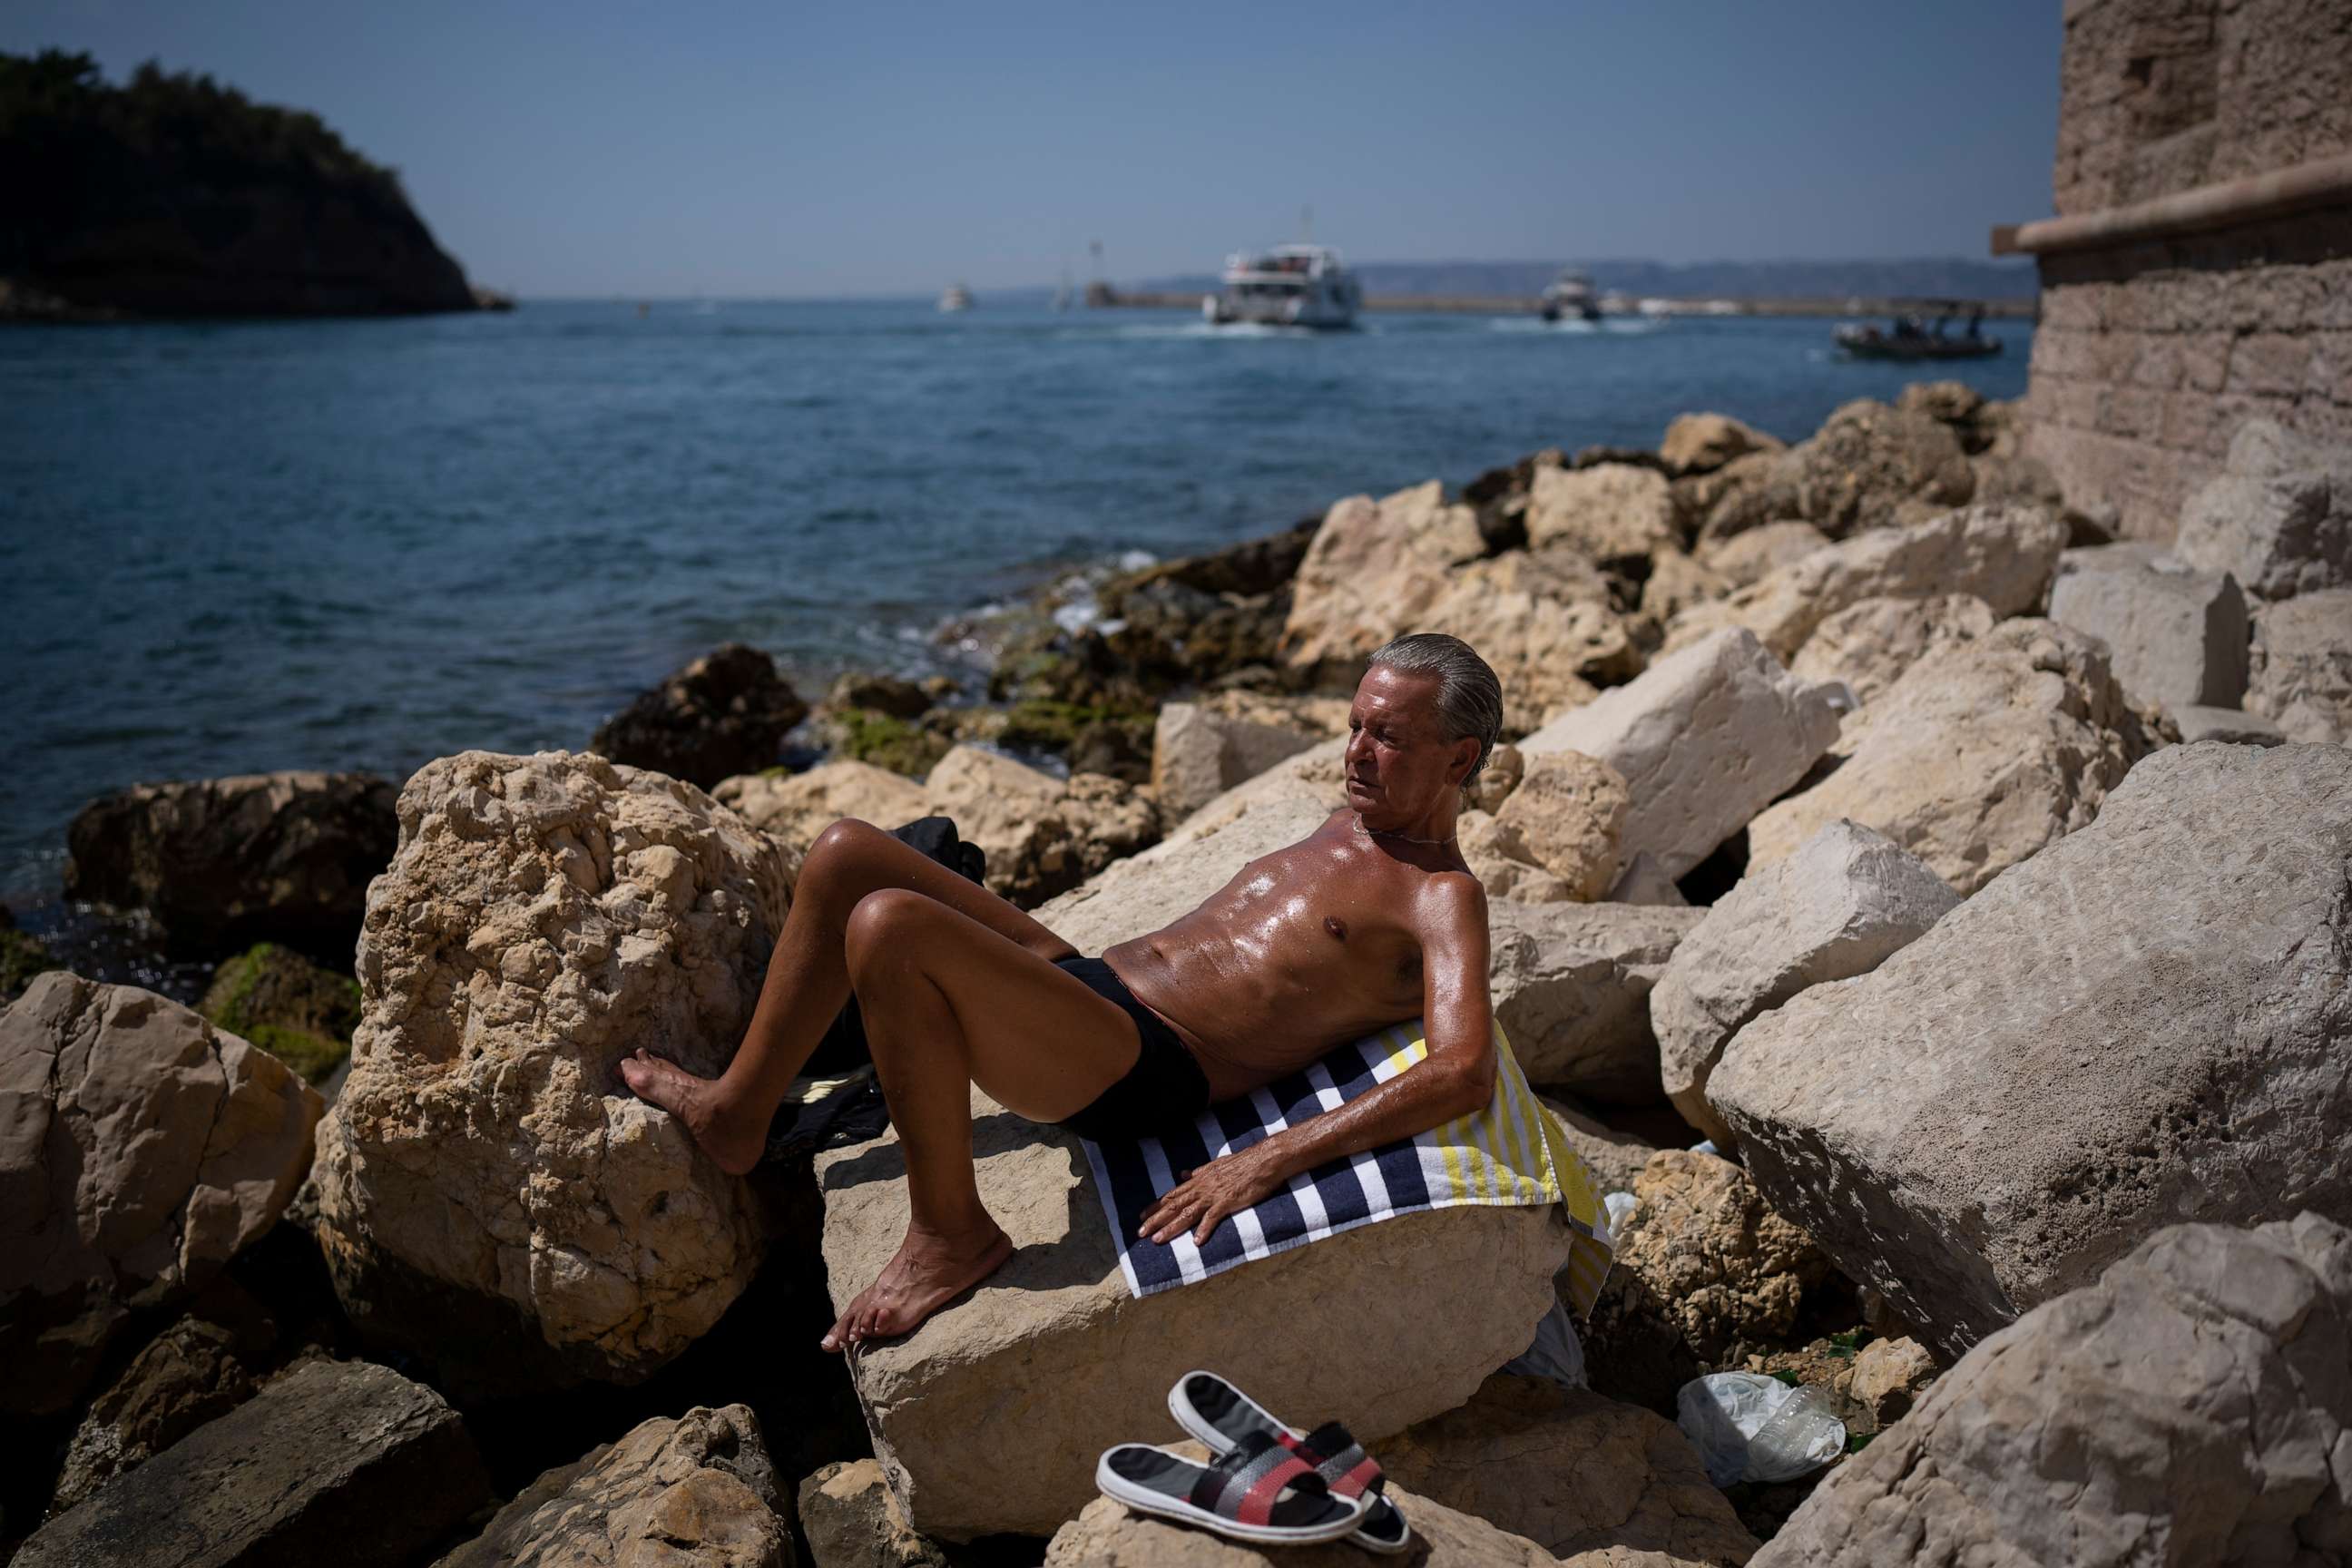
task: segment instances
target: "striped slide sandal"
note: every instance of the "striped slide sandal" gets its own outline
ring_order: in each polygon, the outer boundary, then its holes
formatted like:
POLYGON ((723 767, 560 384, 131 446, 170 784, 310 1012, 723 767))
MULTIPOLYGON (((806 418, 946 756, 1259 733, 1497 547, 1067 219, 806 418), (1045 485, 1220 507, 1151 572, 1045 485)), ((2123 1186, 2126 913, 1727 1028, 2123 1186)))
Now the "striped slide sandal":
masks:
POLYGON ((1306 1433, 1286 1426, 1218 1374, 1198 1370, 1187 1373, 1170 1390, 1169 1405, 1174 1419, 1191 1435, 1216 1453, 1238 1452, 1240 1445, 1257 1439, 1270 1440, 1310 1466, 1335 1499, 1367 1503, 1363 1521, 1350 1534, 1356 1543, 1381 1553, 1404 1552, 1411 1543, 1411 1530, 1397 1506, 1381 1496, 1386 1478, 1377 1463, 1339 1424, 1330 1423, 1306 1433))
POLYGON ((1310 1464, 1261 1432, 1234 1446, 1206 1468, 1160 1447, 1135 1443, 1117 1445, 1101 1455, 1095 1476, 1099 1491, 1136 1511, 1193 1525, 1234 1539, 1264 1543, 1310 1543, 1337 1540, 1359 1527, 1368 1510, 1364 1499, 1342 1500, 1331 1495, 1310 1464))

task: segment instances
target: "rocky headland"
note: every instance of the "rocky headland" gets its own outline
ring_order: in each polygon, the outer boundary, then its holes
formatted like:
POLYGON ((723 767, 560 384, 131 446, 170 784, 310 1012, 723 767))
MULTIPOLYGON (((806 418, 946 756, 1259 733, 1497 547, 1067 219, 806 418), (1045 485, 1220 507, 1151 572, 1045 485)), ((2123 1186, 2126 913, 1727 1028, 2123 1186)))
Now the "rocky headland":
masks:
POLYGON ((10 217, 0 228, 0 322, 225 316, 385 315, 500 308, 509 302, 474 289, 412 208, 394 174, 352 150, 313 113, 257 104, 208 78, 142 66, 121 86, 106 84, 90 57, 51 50, 31 57, 0 54, 0 199, 10 217))
POLYGON ((1160 1400, 1176 1373, 1213 1366, 1295 1419, 1343 1418, 1385 1463, 1428 1563, 1526 1565, 2346 1563, 2352 1544, 2352 491, 2341 456, 2252 425, 2167 549, 2116 543, 2019 451, 2011 411, 1947 382, 1845 407, 1793 445, 1706 413, 1678 418, 1652 450, 1543 451, 1469 481, 1337 500, 1321 518, 1224 552, 1078 581, 953 635, 995 651, 985 698, 877 674, 845 677, 808 701, 763 653, 730 645, 663 679, 572 752, 446 755, 404 781, 293 773, 146 785, 92 804, 70 834, 76 889, 219 970, 199 1007, 53 967, 26 934, 1 930, 0 1174, 10 1246, 0 1270, 8 1436, 0 1533, 29 1563, 273 1562, 315 1553, 382 1563, 1256 1563, 1273 1554, 1140 1518, 1093 1495, 1094 1456, 1114 1439, 1174 1440, 1160 1400), (1460 827, 1490 901, 1493 996, 1520 1061, 1612 1203, 1615 1261, 1571 1367, 1530 1352, 1568 1248, 1547 1212, 1447 1208, 1353 1230, 1159 1296, 1128 1296, 1076 1141, 973 1100, 981 1188, 1017 1247, 1006 1268, 919 1329, 843 1366, 814 1340, 899 1236, 907 1192, 896 1138, 830 1109, 738 1178, 613 1077, 638 1046, 715 1069, 740 1032, 809 841, 832 819, 952 816, 997 889, 1088 952, 1153 928, 1339 805, 1346 690, 1373 647, 1408 628, 1464 636, 1503 674, 1508 733, 1460 827), (1714 1481, 1675 1417, 1693 1378, 1727 1371, 1797 1385, 1843 1425, 1844 1452, 1801 1479, 1714 1481))

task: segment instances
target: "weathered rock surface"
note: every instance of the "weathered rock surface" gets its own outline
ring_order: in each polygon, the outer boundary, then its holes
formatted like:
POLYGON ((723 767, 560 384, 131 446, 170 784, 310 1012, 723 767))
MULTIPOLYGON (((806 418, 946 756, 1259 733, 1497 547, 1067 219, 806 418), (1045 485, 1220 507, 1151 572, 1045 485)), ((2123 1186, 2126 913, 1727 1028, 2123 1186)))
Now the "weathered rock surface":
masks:
POLYGON ((1108 946, 1156 931, 1208 899, 1253 859, 1298 841, 1321 826, 1333 810, 1317 801, 1277 797, 1259 803, 1242 803, 1218 826, 1181 839, 1174 838, 1111 866, 1082 886, 1037 908, 1034 917, 1086 954, 1097 954, 1108 946))
POLYGON ((1524 858, 1526 850, 1514 840, 1500 834, 1494 815, 1475 809, 1463 812, 1456 820, 1457 847, 1471 872, 1477 878, 1490 899, 1530 903, 1575 902, 1576 889, 1559 877, 1524 858))
POLYGON ((1556 1119, 1568 1142, 1591 1173, 1601 1192, 1628 1192, 1657 1150, 1654 1142, 1639 1133, 1611 1127, 1578 1101, 1553 1092, 1539 1096, 1556 1119))
MULTIPOLYGON (((1457 570, 1420 617, 1402 629, 1444 631, 1466 642, 1492 666, 1503 689, 1506 730, 1531 731, 1559 709, 1590 700, 1596 683, 1626 679, 1641 670, 1643 658, 1624 618, 1612 605, 1607 580, 1581 558, 1572 553, 1514 552, 1457 570)), ((1351 668, 1345 677, 1351 681, 1361 670, 1351 668)))
POLYGON ((864 820, 887 832, 925 816, 929 800, 921 784, 897 773, 862 762, 833 760, 800 774, 758 773, 739 775, 723 780, 712 793, 715 799, 737 812, 747 822, 802 854, 825 827, 845 817, 864 820))
POLYGON ((1958 439, 1943 423, 1919 412, 1896 408, 1868 399, 1857 399, 1835 410, 1812 437, 1790 450, 1786 460, 1792 469, 1800 515, 1836 539, 1870 530, 1909 524, 1943 509, 1965 505, 1971 498, 1975 479, 1958 439))
POLYGON ((1628 860, 1643 851, 1654 856, 1667 877, 1679 879, 1772 799, 1796 783, 1838 735, 1838 720, 1828 695, 1790 676, 1752 634, 1730 627, 1653 665, 1639 679, 1609 691, 1526 737, 1519 748, 1531 762, 1548 752, 1575 751, 1613 767, 1630 789, 1631 803, 1620 833, 1620 854, 1628 860))
POLYGON ((2167 715, 2179 730, 2182 744, 2209 741, 2256 745, 2282 744, 2287 738, 2275 721, 2262 716, 2232 709, 2185 706, 2171 709, 2167 715))
POLYGON ((2066 551, 2051 591, 2049 617, 2105 641, 2115 674, 2128 693, 2168 710, 2183 705, 2235 708, 2245 693, 2250 628, 2244 595, 2227 574, 2200 574, 2144 546, 2122 544, 2066 551))
POLYGON ((1153 740, 1151 789, 1164 819, 1178 822, 1220 794, 1315 744, 1319 735, 1298 726, 1220 713, 1205 704, 1170 701, 1159 710, 1153 740))
POLYGON ((971 746, 957 746, 932 771, 924 786, 928 811, 950 816, 964 838, 981 847, 987 858, 986 885, 1025 908, 1071 889, 1104 867, 1157 841, 1160 818, 1150 799, 1107 775, 1078 773, 1065 782, 1008 757, 971 746))
POLYGON ((1785 1339, 1795 1326, 1805 1291, 1827 1277, 1831 1262, 1803 1229, 1774 1210, 1748 1173, 1725 1159, 1693 1152, 1667 1149, 1655 1153, 1632 1188, 1638 1204, 1618 1235, 1615 1264, 1643 1282, 1685 1344, 1703 1362, 1717 1362, 1736 1350, 1785 1339))
POLYGON ((1649 1017, 1648 995, 1677 944, 1705 912, 1693 909, 1627 905, 1497 901, 1489 904, 1490 992, 1496 1013, 1529 1081, 1605 1101, 1646 1105, 1660 1098, 1657 1049, 1649 1017))
MULTIPOLYGON (((1310 1410, 1342 1422, 1370 1445, 1463 1401, 1491 1369, 1524 1350, 1568 1251, 1566 1228, 1550 1210, 1461 1207, 1412 1215, 1341 1234, 1166 1293, 1138 1300, 1128 1295, 1085 1156, 1072 1135, 1023 1121, 973 1093, 980 1194, 1016 1248, 1006 1267, 905 1339, 866 1350, 852 1367, 880 1461, 917 1531, 953 1541, 1004 1531, 1046 1534, 1093 1496, 1093 1465, 1103 1447, 1135 1437, 1137 1412, 1160 1409, 1176 1376, 1211 1363, 1271 1408, 1310 1410), (1335 1362, 1327 1346, 1345 1341, 1355 1352, 1335 1362), (1443 1314, 1448 1331, 1431 1336, 1432 1314, 1443 1314)), ((829 1287, 840 1308, 875 1277, 897 1248, 908 1217, 901 1154, 896 1135, 817 1157, 825 1205, 824 1251, 829 1287)))
POLYGON ((798 1517, 814 1568, 946 1568, 947 1559, 938 1545, 916 1533, 907 1521, 880 1466, 870 1458, 825 1466, 803 1480, 798 1492, 798 1517))
POLYGON ((2242 1223, 2352 1205, 2352 1142, 2332 1131, 2352 1123, 2352 1088, 2341 1058, 2352 1016, 2352 750, 2310 745, 2261 749, 2210 744, 2162 750, 2137 765, 2090 825, 2000 876, 1866 977, 1814 987, 1744 1027, 1718 1063, 1707 1097, 1737 1132, 1748 1167, 1776 1208, 1808 1229, 1854 1281, 1879 1292, 1937 1348, 1955 1354, 2039 1303, 2084 1284, 2136 1242, 2181 1216, 2242 1223))
POLYGON ((1525 521, 1530 549, 1570 548, 1595 561, 1644 557, 1679 543, 1678 515, 1666 476, 1654 469, 1618 462, 1575 469, 1542 468, 1533 474, 1525 521))
POLYGON ((1710 909, 1677 946, 1650 995, 1650 1015, 1659 1047, 1664 1091, 1686 1121, 1727 1148, 1734 1135, 1705 1099, 1706 1083, 1726 1043, 1746 1024, 1811 985, 1864 973, 1929 929, 1960 900, 1929 867, 1870 829, 1842 819, 1825 825, 1788 858, 1752 872, 1710 909))
POLYGON ((2289 601, 2263 606, 2256 614, 2246 708, 2273 721, 2289 740, 2352 744, 2352 587, 2307 594, 2289 601))
POLYGON ((2352 588, 2352 451, 2324 446, 2265 418, 2249 419, 2236 431, 2222 473, 2190 496, 2182 511, 2172 552, 2191 567, 2205 574, 2232 575, 2251 595, 2274 600, 2331 588, 2352 588))
POLYGON ((283 773, 139 785, 100 798, 81 809, 68 827, 66 896, 148 915, 167 945, 213 957, 264 941, 281 941, 322 957, 348 952, 360 926, 368 881, 389 863, 397 832, 394 785, 373 773, 283 773))
POLYGON ((1846 1388, 1848 1396, 1869 1410, 1881 1429, 1904 1416, 1938 1373, 1934 1359, 1925 1347, 1908 1337, 1875 1340, 1855 1353, 1846 1388))
POLYGON ((616 763, 662 773, 708 789, 731 775, 755 773, 773 763, 785 734, 808 715, 808 706, 777 671, 770 655, 743 644, 729 643, 675 672, 598 728, 588 749, 616 763))
POLYGON ((2005 505, 1975 507, 1951 511, 1907 527, 1876 531, 1807 555, 1722 600, 1698 605, 1677 617, 1669 632, 1668 649, 1685 647, 1725 626, 1746 626, 1779 658, 1790 659, 1821 625, 1840 611, 1871 598, 1928 598, 1960 593, 1982 599, 1998 617, 2027 613, 2041 606, 2069 533, 2063 521, 2046 508, 2005 505))
POLYGON ((1670 422, 1661 441, 1658 455, 1667 473, 1678 477, 1714 472, 1738 458, 1756 452, 1774 452, 1783 449, 1784 443, 1727 416, 1712 413, 1685 413, 1670 422))
POLYGON ((1453 569, 1476 560, 1486 552, 1473 506, 1446 503, 1440 481, 1433 480, 1377 500, 1366 496, 1346 498, 1330 508, 1300 563, 1282 643, 1282 654, 1293 667, 1310 670, 1355 663, 1393 637, 1425 622, 1424 612, 1444 593, 1453 569))
POLYGON ((1751 869, 1783 859, 1826 824, 1843 816, 1885 834, 1966 895, 2093 819, 2107 794, 2153 743, 2111 673, 2102 645, 2050 621, 2028 619, 2004 622, 1980 638, 1931 649, 1880 697, 1846 720, 1836 747, 1846 760, 1823 781, 1765 811, 1748 825, 1751 869))
POLYGON ((1975 640, 1990 632, 1998 620, 1989 605, 1972 595, 1958 594, 1918 598, 1885 597, 1865 599, 1825 619, 1810 636, 1789 667, 1792 674, 1808 680, 1843 680, 1864 704, 1876 700, 1928 650, 1949 644, 1975 640))
POLYGON ((849 671, 839 676, 828 689, 824 705, 830 709, 864 709, 904 720, 919 718, 933 705, 931 694, 917 682, 882 673, 849 671))
POLYGON ((327 1562, 356 1568, 401 1568, 488 1499, 488 1481, 463 1423, 438 1394, 378 1365, 320 1360, 299 1366, 249 1402, 201 1428, 41 1527, 14 1558, 19 1568, 211 1568, 327 1562))
POLYGON ((1618 840, 1631 803, 1626 782, 1613 767, 1574 752, 1557 752, 1535 757, 1525 765, 1522 780, 1494 817, 1493 849, 1501 856, 1536 868, 1556 879, 1567 899, 1589 902, 1605 896, 1622 868, 1618 840))
POLYGON ((1378 1458, 1394 1482, 1413 1493, 1532 1540, 1561 1558, 1609 1547, 1665 1553, 1678 1562, 1745 1564, 1759 1544, 1707 1477, 1696 1452, 1675 1426, 1649 1411, 1539 1379, 1499 1374, 1487 1380, 1464 1407, 1415 1425, 1382 1446, 1378 1458))
POLYGON ((1734 589, 1747 586, 1780 567, 1800 560, 1833 542, 1811 523, 1795 519, 1765 523, 1701 547, 1696 557, 1734 589))
POLYGON ((1324 817, 1346 805, 1346 737, 1339 735, 1296 755, 1213 798, 1166 834, 1160 845, 1153 847, 1164 858, 1180 847, 1222 829, 1253 809, 1281 803, 1304 803, 1319 806, 1324 817))
POLYGON ((1831 1474, 1754 1562, 1761 1568, 1879 1568, 1963 1563, 1990 1568, 2115 1568, 2146 1563, 2239 1565, 2341 1562, 2352 1539, 2352 1494, 2345 1462, 2352 1419, 2352 1233, 2313 1214, 2246 1231, 2198 1224, 2161 1230, 2090 1284, 2052 1300, 1977 1347, 1933 1386, 1909 1415, 1831 1474))
POLYGON ((193 1314, 184 1315, 146 1344, 116 1378, 94 1399, 75 1430, 49 1501, 50 1511, 58 1512, 76 1505, 116 1474, 134 1468, 207 1422, 232 1410, 258 1391, 268 1349, 266 1320, 231 1323, 193 1314))
POLYGON ((359 987, 347 973, 331 972, 280 945, 264 942, 219 965, 197 1009, 218 1026, 273 1054, 313 1085, 320 1085, 348 1058, 351 1035, 356 1027, 360 1010, 359 987))
POLYGON ((421 1356, 450 1383, 489 1391, 593 1377, 627 1382, 644 1376, 709 1328, 750 1279, 761 1256, 761 1228, 750 1190, 701 1156, 681 1122, 627 1091, 614 1069, 639 1047, 708 1076, 720 1072, 747 1023, 789 902, 785 851, 692 786, 590 755, 472 752, 428 763, 402 792, 400 852, 373 890, 357 961, 364 1007, 350 1076, 319 1137, 320 1237, 344 1306, 361 1329, 421 1356))
POLYGON ((227 1260, 274 1225, 308 1169, 320 1099, 277 1059, 154 993, 47 972, 0 1016, 0 1410, 34 1415, 65 1409, 89 1383, 114 1338, 135 1312, 163 1312, 207 1282, 227 1260))
POLYGON ((711 1568, 791 1568, 795 1559, 782 1497, 753 1413, 744 1405, 695 1408, 677 1419, 651 1418, 574 1464, 545 1474, 498 1514, 480 1537, 440 1559, 434 1568, 533 1568, 558 1563, 579 1568, 636 1568, 640 1564, 691 1564, 711 1568))
MULTIPOLYGON (((1322 1544, 1258 1546, 1134 1513, 1108 1498, 1097 1498, 1055 1533, 1045 1556, 1045 1568, 1360 1568, 1368 1558, 1364 1549, 1346 1541, 1322 1544)), ((1509 1534, 1485 1521, 1420 1498, 1400 1486, 1387 1492, 1406 1511, 1416 1542, 1398 1561, 1426 1568, 1555 1568, 1559 1560, 1534 1542, 1509 1534)), ((1611 1552, 1582 1554, 1570 1561, 1571 1568, 1685 1568, 1663 1554, 1611 1552)))

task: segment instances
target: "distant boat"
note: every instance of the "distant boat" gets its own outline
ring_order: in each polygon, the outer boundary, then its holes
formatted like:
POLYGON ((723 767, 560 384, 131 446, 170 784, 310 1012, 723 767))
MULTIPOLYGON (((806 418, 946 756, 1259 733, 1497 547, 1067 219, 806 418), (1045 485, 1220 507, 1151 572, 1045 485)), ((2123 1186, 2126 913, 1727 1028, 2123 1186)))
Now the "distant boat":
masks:
POLYGON ((1545 321, 1555 321, 1572 318, 1590 322, 1601 320, 1601 312, 1590 274, 1574 268, 1562 269, 1541 296, 1540 315, 1545 321))
POLYGON ((1203 318, 1212 324, 1254 323, 1335 330, 1351 327, 1362 300, 1360 286, 1333 248, 1312 244, 1281 245, 1261 254, 1236 253, 1227 258, 1220 293, 1202 297, 1203 318))
POLYGON ((2001 339, 1981 335, 1982 306, 1972 310, 1961 334, 1948 334, 1947 324, 1960 307, 1953 301, 1927 325, 1916 315, 1896 316, 1889 330, 1857 324, 1840 326, 1832 335, 1843 356, 1858 360, 1906 363, 1986 358, 1999 356, 2004 351, 2001 339))
POLYGON ((1066 267, 1062 272, 1060 283, 1052 299, 1052 308, 1057 312, 1066 311, 1072 308, 1075 296, 1068 270, 1066 267))
POLYGON ((971 310, 974 304, 973 296, 964 285, 958 283, 949 287, 938 300, 937 310, 943 313, 959 312, 971 310))

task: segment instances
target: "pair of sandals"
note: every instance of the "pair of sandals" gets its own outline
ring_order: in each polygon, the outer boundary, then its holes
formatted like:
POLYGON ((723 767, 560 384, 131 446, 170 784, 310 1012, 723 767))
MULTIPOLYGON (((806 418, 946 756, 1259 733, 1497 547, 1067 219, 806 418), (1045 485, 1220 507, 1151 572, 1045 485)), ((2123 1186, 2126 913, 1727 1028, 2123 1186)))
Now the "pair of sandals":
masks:
POLYGON ((1402 1552, 1412 1543, 1410 1528, 1395 1504, 1381 1496, 1386 1478, 1377 1463, 1338 1422, 1303 1432, 1280 1421, 1232 1384, 1211 1372, 1193 1371, 1180 1378, 1169 1395, 1169 1409, 1180 1426, 1219 1458, 1205 1467, 1160 1447, 1134 1443, 1117 1445, 1101 1455, 1095 1478, 1101 1492, 1137 1511, 1188 1523, 1235 1539, 1265 1543, 1312 1543, 1345 1538, 1379 1553, 1402 1552))

